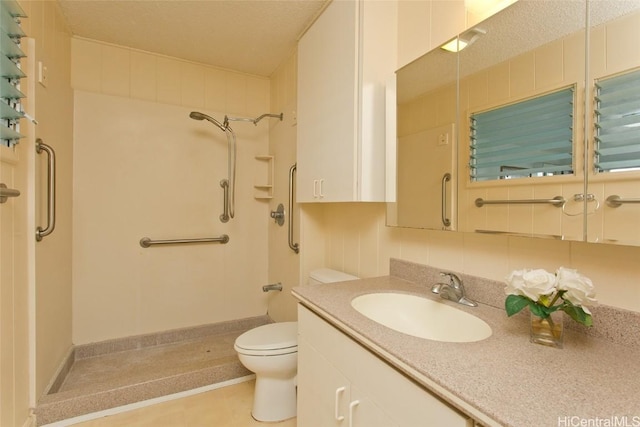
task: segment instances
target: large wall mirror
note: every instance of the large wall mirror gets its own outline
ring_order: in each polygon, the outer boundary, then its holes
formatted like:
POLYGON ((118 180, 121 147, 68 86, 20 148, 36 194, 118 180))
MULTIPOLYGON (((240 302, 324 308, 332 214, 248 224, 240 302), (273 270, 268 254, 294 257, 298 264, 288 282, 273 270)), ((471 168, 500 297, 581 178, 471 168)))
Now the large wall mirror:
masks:
MULTIPOLYGON (((640 195, 640 172, 631 167, 613 172, 601 170, 603 148, 597 137, 601 127, 597 120, 602 114, 596 111, 598 83, 621 74, 621 80, 639 80, 629 72, 640 69, 640 1, 549 1, 521 0, 458 35, 468 46, 456 54, 438 48, 397 72, 397 203, 389 204, 386 225, 469 232, 504 233, 569 240, 640 244, 640 204, 634 203, 640 195), (628 202, 616 207, 605 202, 613 194, 628 202), (448 168, 451 172, 450 182, 445 177, 448 168)), ((629 143, 623 144, 615 137, 608 137, 607 150, 620 160, 640 151, 629 143)), ((639 108, 637 104, 625 105, 623 127, 633 128, 639 108)))

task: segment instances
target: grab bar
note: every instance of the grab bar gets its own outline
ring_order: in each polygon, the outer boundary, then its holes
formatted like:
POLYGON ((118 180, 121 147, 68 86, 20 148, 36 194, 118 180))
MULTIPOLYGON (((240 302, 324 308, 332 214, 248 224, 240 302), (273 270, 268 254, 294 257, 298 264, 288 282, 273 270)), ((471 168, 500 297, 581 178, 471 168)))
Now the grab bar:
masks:
POLYGON ((51 234, 55 230, 56 210, 55 206, 56 202, 55 186, 56 188, 56 166, 55 153, 53 148, 43 143, 42 139, 38 138, 36 141, 36 152, 39 154, 44 151, 48 156, 48 167, 47 165, 48 175, 47 220, 47 225, 44 229, 41 227, 37 227, 36 232, 36 241, 40 241, 45 237, 51 234))
POLYGON ((16 189, 11 189, 7 188, 6 184, 2 183, 0 183, 0 204, 6 202, 9 197, 17 197, 20 195, 20 191, 16 189))
POLYGON ((442 195, 441 220, 444 226, 447 227, 451 225, 450 219, 446 217, 447 198, 446 197, 446 183, 451 180, 451 173, 444 173, 442 180, 442 195))
POLYGON ((621 206, 623 204, 629 204, 640 203, 640 199, 623 199, 619 197, 621 196, 616 195, 612 195, 608 197, 607 196, 606 202, 607 206, 614 208, 621 206))
POLYGON ((184 239, 162 240, 152 240, 147 237, 143 237, 140 241, 140 246, 144 248, 148 248, 153 245, 162 245, 181 244, 204 243, 218 243, 225 244, 229 242, 229 235, 224 234, 219 237, 206 238, 184 239))
POLYGON ((490 204, 551 204, 556 207, 560 207, 566 203, 565 199, 561 196, 557 196, 552 199, 537 199, 515 200, 484 200, 481 198, 475 199, 475 206, 480 207, 490 204))
POLYGON ((223 214, 220 215, 220 221, 224 223, 228 222, 230 217, 229 216, 229 182, 226 178, 220 181, 220 185, 223 189, 223 214))
POLYGON ((290 248, 298 255, 300 247, 298 243, 293 243, 293 209, 294 187, 295 183, 294 179, 294 175, 297 171, 297 163, 292 165, 289 171, 289 197, 288 208, 289 212, 288 233, 288 243, 290 248))

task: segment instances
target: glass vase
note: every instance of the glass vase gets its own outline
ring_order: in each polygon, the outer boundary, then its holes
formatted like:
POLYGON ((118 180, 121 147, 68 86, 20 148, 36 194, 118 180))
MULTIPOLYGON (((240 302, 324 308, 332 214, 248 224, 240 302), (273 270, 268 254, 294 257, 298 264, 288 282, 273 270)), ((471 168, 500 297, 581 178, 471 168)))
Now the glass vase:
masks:
POLYGON ((542 318, 531 313, 530 322, 530 342, 557 348, 563 348, 563 336, 564 332, 563 327, 563 312, 559 310, 550 314, 549 318, 542 318))

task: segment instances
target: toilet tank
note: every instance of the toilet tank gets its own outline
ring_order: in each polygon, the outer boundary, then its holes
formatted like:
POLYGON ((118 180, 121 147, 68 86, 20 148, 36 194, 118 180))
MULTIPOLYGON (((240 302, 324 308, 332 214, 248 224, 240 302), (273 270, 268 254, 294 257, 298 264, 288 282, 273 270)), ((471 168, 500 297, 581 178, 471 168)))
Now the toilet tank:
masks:
POLYGON ((309 275, 308 284, 317 284, 330 283, 358 279, 358 277, 339 271, 326 268, 319 268, 321 269, 312 270, 309 275))

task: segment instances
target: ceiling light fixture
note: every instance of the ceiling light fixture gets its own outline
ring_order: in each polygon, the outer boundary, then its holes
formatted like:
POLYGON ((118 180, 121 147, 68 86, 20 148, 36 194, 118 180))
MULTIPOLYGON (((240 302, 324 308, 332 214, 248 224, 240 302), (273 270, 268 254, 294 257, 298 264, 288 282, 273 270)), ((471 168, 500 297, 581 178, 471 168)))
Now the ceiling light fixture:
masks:
POLYGON ((469 46, 473 43, 482 35, 486 34, 486 31, 479 28, 473 28, 452 39, 440 46, 441 49, 451 52, 458 52, 464 49, 469 46))

